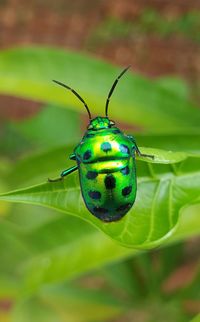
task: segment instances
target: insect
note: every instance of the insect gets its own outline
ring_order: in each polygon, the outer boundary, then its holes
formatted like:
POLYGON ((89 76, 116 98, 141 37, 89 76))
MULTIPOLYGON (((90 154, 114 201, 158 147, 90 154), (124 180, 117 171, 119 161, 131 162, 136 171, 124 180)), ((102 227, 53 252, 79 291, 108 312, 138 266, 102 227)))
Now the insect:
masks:
POLYGON ((89 118, 89 124, 85 133, 81 141, 75 148, 73 152, 69 157, 72 160, 76 161, 76 165, 68 169, 63 171, 58 179, 49 179, 50 182, 61 180, 66 176, 78 169, 82 195, 86 206, 90 212, 96 217, 105 222, 111 222, 120 220, 130 209, 133 205, 135 201, 137 188, 135 155, 146 157, 155 158, 151 155, 142 154, 139 149, 133 136, 125 135, 120 129, 116 127, 114 122, 108 118, 108 109, 110 98, 119 80, 130 67, 128 65, 120 74, 114 82, 110 90, 106 101, 105 112, 105 117, 98 116, 93 119, 87 105, 81 96, 72 88, 58 81, 54 80, 55 83, 71 91, 84 105, 87 111, 89 118))

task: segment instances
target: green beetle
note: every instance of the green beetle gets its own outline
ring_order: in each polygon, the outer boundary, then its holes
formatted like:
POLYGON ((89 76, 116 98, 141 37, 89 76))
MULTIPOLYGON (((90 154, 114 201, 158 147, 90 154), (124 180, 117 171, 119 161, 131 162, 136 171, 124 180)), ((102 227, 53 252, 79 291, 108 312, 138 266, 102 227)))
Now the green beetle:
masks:
POLYGON ((88 113, 90 122, 84 135, 81 141, 74 149, 74 153, 70 155, 70 159, 76 161, 76 165, 62 172, 60 178, 54 180, 49 179, 50 182, 61 180, 66 176, 74 171, 79 170, 79 176, 82 195, 86 206, 91 213, 96 217, 105 222, 111 222, 120 220, 130 209, 133 205, 135 201, 137 188, 136 172, 135 155, 154 158, 150 155, 142 154, 139 149, 134 138, 121 132, 115 125, 115 123, 108 118, 108 107, 111 96, 119 80, 130 66, 129 66, 122 71, 113 84, 107 97, 105 112, 105 117, 97 117, 92 119, 90 111, 86 103, 77 92, 68 86, 58 81, 53 80, 58 84, 72 91, 83 103, 88 113))

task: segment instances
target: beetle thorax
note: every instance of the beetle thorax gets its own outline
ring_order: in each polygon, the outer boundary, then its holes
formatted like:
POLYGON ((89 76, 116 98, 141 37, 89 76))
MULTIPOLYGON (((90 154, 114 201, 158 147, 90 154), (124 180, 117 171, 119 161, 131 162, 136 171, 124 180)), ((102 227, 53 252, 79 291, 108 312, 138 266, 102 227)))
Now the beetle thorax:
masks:
POLYGON ((110 120, 108 119, 110 118, 104 117, 99 117, 99 116, 91 120, 89 125, 88 128, 90 130, 94 130, 94 131, 102 129, 106 129, 112 127, 114 124, 114 122, 110 120))

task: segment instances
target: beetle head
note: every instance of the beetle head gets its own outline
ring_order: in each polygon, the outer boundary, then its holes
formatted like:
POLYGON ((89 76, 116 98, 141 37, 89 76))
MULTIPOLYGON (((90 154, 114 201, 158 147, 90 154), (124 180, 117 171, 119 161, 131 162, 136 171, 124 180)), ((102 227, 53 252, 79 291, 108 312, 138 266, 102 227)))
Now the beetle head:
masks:
POLYGON ((112 121, 108 119, 110 118, 104 117, 97 117, 93 119, 92 119, 89 124, 88 126, 88 130, 92 130, 96 131, 97 130, 110 128, 116 124, 112 121))

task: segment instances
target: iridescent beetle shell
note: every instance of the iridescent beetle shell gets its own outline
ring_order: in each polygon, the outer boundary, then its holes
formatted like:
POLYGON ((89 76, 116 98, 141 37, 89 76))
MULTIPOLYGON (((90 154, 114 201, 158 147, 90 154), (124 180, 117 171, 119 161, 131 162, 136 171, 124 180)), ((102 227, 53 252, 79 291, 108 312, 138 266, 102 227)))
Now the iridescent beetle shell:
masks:
POLYGON ((74 152, 69 158, 76 161, 77 165, 63 171, 60 178, 53 180, 49 179, 49 182, 61 180, 65 176, 77 170, 79 171, 79 176, 82 195, 87 209, 96 217, 105 222, 112 222, 121 219, 130 209, 135 202, 137 186, 136 177, 136 172, 135 157, 136 153, 141 156, 149 157, 153 158, 153 156, 146 155, 141 153, 133 137, 123 134, 108 117, 108 107, 111 96, 120 77, 126 72, 129 67, 126 67, 117 78, 110 89, 106 103, 105 113, 105 117, 97 117, 92 119, 90 111, 87 105, 80 95, 74 90, 68 86, 58 81, 55 82, 73 92, 84 105, 88 113, 90 122, 84 136, 79 144, 75 147, 74 152))
POLYGON ((135 145, 131 139, 125 135, 116 127, 111 127, 109 120, 107 118, 97 117, 91 122, 89 127, 79 145, 75 148, 74 152, 77 161, 82 195, 86 206, 91 213, 102 220, 108 222, 118 220, 124 216, 132 206, 135 200, 136 194, 136 179, 135 156, 135 145), (90 126, 95 123, 95 128, 90 126))

